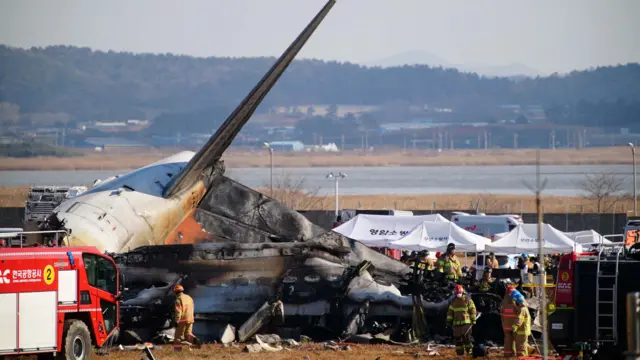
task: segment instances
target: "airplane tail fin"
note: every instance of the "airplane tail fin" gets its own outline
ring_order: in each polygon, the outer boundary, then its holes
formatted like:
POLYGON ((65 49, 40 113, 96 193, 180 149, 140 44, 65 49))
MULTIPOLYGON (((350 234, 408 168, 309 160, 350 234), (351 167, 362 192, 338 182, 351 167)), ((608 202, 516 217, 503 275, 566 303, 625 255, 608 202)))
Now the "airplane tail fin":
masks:
POLYGON ((181 172, 175 176, 165 189, 164 196, 171 197, 190 187, 205 176, 205 171, 213 166, 221 157, 223 153, 230 145, 241 129, 246 123, 267 94, 313 33, 336 2, 336 0, 329 0, 311 21, 246 97, 230 115, 203 147, 197 152, 181 172))

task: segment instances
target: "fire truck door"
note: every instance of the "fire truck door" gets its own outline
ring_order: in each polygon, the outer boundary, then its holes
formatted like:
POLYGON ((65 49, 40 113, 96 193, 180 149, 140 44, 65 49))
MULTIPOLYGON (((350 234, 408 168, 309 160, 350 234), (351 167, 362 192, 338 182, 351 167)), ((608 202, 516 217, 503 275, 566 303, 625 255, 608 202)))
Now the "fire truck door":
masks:
POLYGON ((0 357, 3 352, 13 352, 17 345, 17 331, 16 333, 18 319, 17 316, 17 293, 9 293, 7 294, 0 294, 0 323, 3 329, 2 334, 0 337, 0 357))
POLYGON ((19 331, 18 338, 19 342, 18 346, 21 351, 39 351, 49 349, 54 349, 57 345, 57 296, 56 291, 44 291, 42 292, 26 292, 18 294, 19 308, 19 331))
POLYGON ((96 324, 98 332, 101 337, 105 337, 113 331, 117 324, 117 313, 115 296, 117 295, 117 272, 114 264, 102 257, 91 254, 83 254, 83 258, 87 275, 88 282, 91 288, 90 291, 93 308, 99 308, 100 310, 96 317, 97 324, 96 324))

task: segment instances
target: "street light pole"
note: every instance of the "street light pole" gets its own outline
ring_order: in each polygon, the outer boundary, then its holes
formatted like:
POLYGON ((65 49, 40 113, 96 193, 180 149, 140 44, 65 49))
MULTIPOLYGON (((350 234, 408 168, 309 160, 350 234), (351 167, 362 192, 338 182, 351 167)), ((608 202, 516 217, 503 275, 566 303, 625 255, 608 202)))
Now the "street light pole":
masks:
POLYGON ((339 171, 336 175, 332 172, 326 175, 327 180, 328 179, 334 179, 335 183, 335 213, 336 219, 339 214, 339 180, 347 178, 347 175, 339 171))
POLYGON ((637 195, 637 177, 636 168, 635 151, 635 147, 633 143, 628 143, 631 148, 632 153, 633 169, 633 187, 634 209, 634 216, 638 216, 637 209, 637 202, 638 204, 637 195))
POLYGON ((273 197, 273 150, 268 143, 264 143, 264 147, 269 150, 270 160, 270 197, 273 197))
MULTIPOLYGON (((538 252, 538 261, 544 264, 544 247, 543 220, 541 194, 547 183, 547 179, 541 182, 540 173, 540 152, 538 148, 536 155, 536 184, 535 188, 525 182, 525 185, 531 189, 535 193, 537 213, 537 227, 539 247, 538 252)), ((547 322, 547 304, 545 283, 546 273, 544 266, 543 265, 540 272, 538 285, 542 295, 540 301, 540 310, 541 324, 543 336, 542 347, 542 355, 544 360, 548 360, 548 351, 549 345, 547 322)))

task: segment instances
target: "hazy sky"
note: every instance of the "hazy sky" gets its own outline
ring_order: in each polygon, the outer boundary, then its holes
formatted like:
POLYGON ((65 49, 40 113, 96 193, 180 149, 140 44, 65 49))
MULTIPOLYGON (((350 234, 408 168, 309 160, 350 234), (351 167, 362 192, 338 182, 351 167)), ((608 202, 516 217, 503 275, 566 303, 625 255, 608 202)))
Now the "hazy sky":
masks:
MULTIPOLYGON (((484 63, 492 65, 523 63, 545 73, 585 68, 593 66, 640 61, 640 0, 406 0, 339 0, 299 56, 364 63, 408 51, 426 51, 454 63, 484 63)), ((19 0, 0 0, 0 43, 23 47, 63 44, 139 52, 168 52, 202 56, 278 56, 323 5, 325 0, 110 0, 104 1, 71 0, 41 1, 19 0)))

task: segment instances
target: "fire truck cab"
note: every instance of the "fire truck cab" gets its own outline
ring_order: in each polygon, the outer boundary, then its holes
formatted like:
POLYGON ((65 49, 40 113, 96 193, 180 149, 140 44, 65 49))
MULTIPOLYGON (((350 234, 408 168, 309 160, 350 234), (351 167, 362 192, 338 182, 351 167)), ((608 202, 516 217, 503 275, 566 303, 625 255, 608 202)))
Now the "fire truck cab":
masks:
POLYGON ((118 300, 122 291, 123 282, 117 267, 112 258, 102 254, 94 247, 49 247, 45 248, 0 248, 0 321, 2 332, 0 339, 0 356, 35 354, 39 355, 58 354, 60 358, 78 360, 91 359, 93 345, 100 347, 115 333, 119 325, 119 309, 118 300))
POLYGON ((557 283, 555 294, 555 311, 548 316, 549 339, 557 351, 563 354, 576 354, 587 351, 610 355, 614 358, 613 354, 621 354, 627 346, 625 308, 626 294, 640 290, 640 281, 636 280, 640 270, 640 261, 625 256, 624 243, 614 243, 607 245, 601 244, 597 250, 589 252, 565 254, 561 256, 558 268, 557 283))

